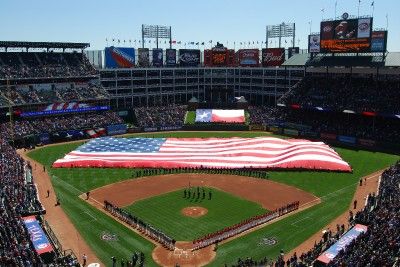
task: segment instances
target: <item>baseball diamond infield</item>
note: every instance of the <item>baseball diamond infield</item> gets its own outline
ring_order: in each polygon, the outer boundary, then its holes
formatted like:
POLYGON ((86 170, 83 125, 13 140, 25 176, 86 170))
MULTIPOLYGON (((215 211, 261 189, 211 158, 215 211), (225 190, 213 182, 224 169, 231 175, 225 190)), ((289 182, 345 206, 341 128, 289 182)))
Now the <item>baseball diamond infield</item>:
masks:
MULTIPOLYGON (((265 179, 232 175, 214 174, 197 174, 186 173, 182 174, 173 174, 145 177, 123 181, 101 187, 91 191, 89 202, 101 210, 103 209, 102 203, 106 200, 120 207, 128 206, 138 201, 181 189, 187 188, 189 184, 194 187, 198 186, 215 188, 250 201, 258 203, 264 208, 268 210, 274 210, 294 201, 300 201, 300 207, 303 209, 310 207, 320 202, 319 198, 309 193, 297 188, 265 179)), ((173 266, 178 263, 181 266, 199 266, 204 265, 213 260, 216 254, 213 250, 213 245, 194 252, 190 251, 192 244, 182 240, 177 243, 175 251, 170 251, 157 244, 152 254, 154 260, 159 264, 163 266, 173 266)), ((193 216, 197 214, 204 215, 206 211, 201 207, 190 207, 183 211, 189 216, 193 216)), ((85 194, 80 197, 85 198, 85 194)))

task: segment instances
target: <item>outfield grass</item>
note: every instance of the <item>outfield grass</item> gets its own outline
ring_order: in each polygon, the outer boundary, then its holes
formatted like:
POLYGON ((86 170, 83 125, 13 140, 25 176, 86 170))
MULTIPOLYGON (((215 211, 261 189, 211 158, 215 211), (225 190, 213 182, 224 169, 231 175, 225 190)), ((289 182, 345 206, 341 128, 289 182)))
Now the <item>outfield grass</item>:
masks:
MULTIPOLYGON (((334 149, 351 165, 354 171, 353 173, 303 172, 270 172, 270 179, 301 188, 322 198, 322 203, 311 208, 220 246, 216 258, 210 265, 219 267, 225 263, 232 264, 240 257, 246 257, 250 256, 258 260, 265 256, 276 257, 281 249, 288 251, 294 248, 323 227, 339 215, 346 211, 350 203, 360 177, 364 176, 393 164, 400 157, 383 153, 339 148, 334 149), (267 247, 258 245, 262 237, 277 237, 278 245, 267 247)), ((130 258, 131 251, 138 250, 145 252, 147 265, 154 266, 151 256, 153 245, 106 215, 87 204, 77 197, 81 193, 101 186, 123 180, 130 179, 133 170, 125 169, 56 169, 50 168, 52 163, 80 145, 82 141, 77 143, 58 145, 41 148, 29 153, 30 157, 46 165, 52 177, 52 183, 61 200, 61 205, 77 228, 98 256, 104 263, 108 263, 111 256, 130 258), (110 242, 101 241, 99 237, 102 231, 112 232, 119 236, 118 241, 110 242)), ((135 136, 164 137, 172 136, 177 137, 251 137, 268 135, 267 133, 245 132, 177 132, 173 133, 140 134, 135 136)))
POLYGON ((243 199, 237 197, 225 192, 213 188, 213 189, 206 189, 206 197, 203 201, 201 197, 200 200, 183 198, 183 190, 180 190, 139 201, 124 208, 133 214, 141 218, 148 223, 162 230, 162 231, 176 240, 183 241, 191 241, 204 235, 238 223, 243 220, 253 216, 262 214, 266 212, 259 204, 243 199), (209 213, 197 218, 182 215, 181 210, 186 207, 199 206, 207 209, 209 213), (211 190, 212 194, 212 199, 208 200, 208 192, 211 190))
POLYGON ((196 113, 195 111, 187 111, 186 114, 185 120, 184 124, 193 124, 195 123, 196 113))

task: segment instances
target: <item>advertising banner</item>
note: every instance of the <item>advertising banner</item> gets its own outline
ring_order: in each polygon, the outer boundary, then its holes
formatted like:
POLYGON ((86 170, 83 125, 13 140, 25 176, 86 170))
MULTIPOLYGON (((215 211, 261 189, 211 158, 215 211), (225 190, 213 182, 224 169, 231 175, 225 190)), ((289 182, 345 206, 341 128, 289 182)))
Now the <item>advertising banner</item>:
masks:
POLYGON ((66 131, 62 131, 58 133, 59 137, 63 139, 79 139, 84 137, 84 131, 74 130, 68 130, 66 131))
POLYGON ((346 143, 354 144, 356 143, 356 139, 355 137, 347 136, 339 135, 338 137, 338 141, 340 141, 346 143))
POLYGON ((105 136, 106 134, 106 129, 101 127, 98 128, 90 129, 85 130, 85 132, 87 136, 87 137, 92 138, 96 138, 101 136, 105 136))
POLYGON ((374 31, 372 32, 371 41, 371 52, 386 52, 387 35, 387 31, 374 31))
POLYGON ((309 39, 308 50, 309 53, 319 53, 320 51, 320 36, 318 35, 309 35, 309 39))
POLYGON ((173 67, 177 66, 176 65, 176 49, 166 49, 166 66, 173 67))
POLYGON ((239 51, 238 49, 237 56, 238 64, 241 66, 248 67, 252 67, 259 66, 259 49, 240 49, 239 51))
POLYGON ((293 55, 298 54, 299 54, 299 47, 289 47, 288 50, 288 58, 291 58, 293 55))
POLYGON ((265 48, 267 49, 262 49, 262 64, 264 67, 275 66, 279 66, 283 64, 285 59, 285 49, 283 48, 265 48))
POLYGON ((300 130, 311 130, 312 128, 311 126, 303 124, 287 122, 284 122, 282 125, 283 127, 295 129, 300 130))
POLYGON ((317 133, 319 132, 316 132, 308 130, 303 130, 305 131, 301 131, 300 134, 302 136, 304 136, 313 138, 317 138, 319 134, 317 133))
POLYGON ((374 140, 364 139, 358 139, 358 143, 361 145, 369 147, 372 147, 376 145, 376 142, 374 140))
POLYGON ((138 65, 141 67, 149 67, 149 49, 147 48, 139 48, 138 51, 138 65))
POLYGON ((158 130, 158 128, 156 127, 144 127, 143 130, 145 132, 153 132, 158 130))
POLYGON ((152 52, 152 62, 153 66, 158 67, 164 66, 163 65, 163 50, 161 49, 153 49, 152 52))
POLYGON ((179 64, 180 66, 195 67, 199 66, 200 62, 200 50, 196 49, 179 49, 179 64))
POLYGON ((45 144, 49 144, 50 142, 50 135, 47 133, 42 133, 39 135, 39 139, 40 143, 45 144))
POLYGON ((366 232, 368 227, 360 224, 357 224, 352 228, 327 250, 323 253, 317 258, 317 261, 327 264, 335 258, 339 253, 342 250, 361 234, 366 232))
POLYGON ((29 233, 30 238, 36 251, 39 255, 45 253, 54 251, 53 250, 52 246, 48 239, 43 230, 40 226, 38 221, 36 220, 35 216, 27 216, 29 217, 24 217, 22 218, 27 229, 29 233))
POLYGON ((212 49, 212 59, 211 59, 213 67, 214 66, 226 66, 227 64, 227 49, 224 47, 219 48, 216 47, 212 49))
POLYGON ((235 54, 235 50, 233 49, 228 49, 227 56, 227 66, 236 66, 235 54))
POLYGON ((270 128, 269 126, 269 131, 273 132, 274 133, 280 133, 281 132, 281 128, 273 126, 271 126, 270 128))
POLYGON ((298 130, 290 129, 284 129, 283 133, 287 135, 297 136, 299 135, 299 131, 298 130))
POLYGON ((135 50, 134 48, 130 48, 118 47, 110 46, 112 47, 106 47, 105 50, 105 67, 108 68, 130 68, 134 67, 135 63, 135 50))
POLYGON ((165 131, 174 130, 178 130, 182 129, 182 126, 163 126, 158 129, 161 131, 165 131))
POLYGON ((208 67, 212 67, 212 51, 208 49, 207 49, 205 50, 204 51, 204 66, 208 67))
POLYGON ((114 135, 125 134, 127 132, 127 128, 126 124, 119 124, 115 125, 111 125, 107 126, 107 134, 110 135, 114 135))
POLYGON ((103 111, 108 110, 111 108, 108 106, 97 106, 93 107, 89 107, 73 109, 57 110, 49 110, 34 112, 24 112, 19 115, 22 117, 28 117, 36 116, 53 115, 58 114, 75 113, 92 111, 103 111))
POLYGON ((371 36, 371 18, 359 18, 358 21, 357 38, 370 38, 371 36))
POLYGON ((336 140, 337 136, 336 134, 328 133, 321 133, 320 136, 322 139, 332 140, 336 140))
POLYGON ((249 130, 252 131, 264 131, 266 130, 266 126, 264 125, 249 125, 249 130))

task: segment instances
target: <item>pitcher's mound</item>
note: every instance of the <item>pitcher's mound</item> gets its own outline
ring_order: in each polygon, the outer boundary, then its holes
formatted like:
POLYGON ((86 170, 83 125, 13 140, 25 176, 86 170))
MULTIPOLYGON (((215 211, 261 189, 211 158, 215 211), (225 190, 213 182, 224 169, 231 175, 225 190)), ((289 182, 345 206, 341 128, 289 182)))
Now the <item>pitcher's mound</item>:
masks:
POLYGON ((196 206, 194 207, 187 207, 182 209, 181 212, 184 215, 190 217, 200 217, 206 214, 207 214, 208 210, 207 209, 203 207, 196 206))

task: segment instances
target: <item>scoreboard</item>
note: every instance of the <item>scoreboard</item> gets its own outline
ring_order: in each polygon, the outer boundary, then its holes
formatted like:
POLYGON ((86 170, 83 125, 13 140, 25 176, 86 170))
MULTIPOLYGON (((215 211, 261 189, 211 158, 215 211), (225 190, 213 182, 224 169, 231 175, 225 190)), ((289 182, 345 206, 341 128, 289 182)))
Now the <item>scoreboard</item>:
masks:
POLYGON ((370 52, 371 48, 372 24, 372 18, 358 18, 356 19, 346 19, 330 21, 325 21, 321 22, 320 35, 320 52, 325 53, 343 53, 370 52))

